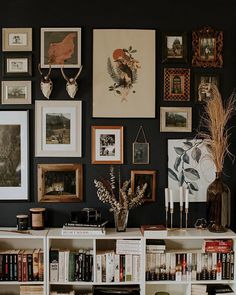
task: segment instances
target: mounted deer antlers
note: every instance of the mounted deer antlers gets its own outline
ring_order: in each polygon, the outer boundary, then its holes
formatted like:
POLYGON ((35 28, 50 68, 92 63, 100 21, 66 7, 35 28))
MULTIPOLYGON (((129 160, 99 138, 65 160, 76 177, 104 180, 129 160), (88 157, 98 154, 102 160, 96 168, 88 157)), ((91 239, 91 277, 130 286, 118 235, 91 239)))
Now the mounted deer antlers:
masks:
POLYGON ((75 77, 69 78, 65 75, 63 68, 64 67, 61 67, 61 71, 62 75, 67 82, 66 85, 66 90, 68 94, 71 98, 74 98, 78 90, 78 85, 76 81, 78 78, 82 70, 82 65, 79 69, 79 70, 75 77))
POLYGON ((38 64, 38 70, 41 76, 40 88, 44 96, 48 99, 49 99, 51 93, 53 88, 53 83, 50 77, 51 71, 51 65, 49 65, 49 69, 47 74, 48 75, 44 76, 41 70, 41 66, 42 65, 38 64))

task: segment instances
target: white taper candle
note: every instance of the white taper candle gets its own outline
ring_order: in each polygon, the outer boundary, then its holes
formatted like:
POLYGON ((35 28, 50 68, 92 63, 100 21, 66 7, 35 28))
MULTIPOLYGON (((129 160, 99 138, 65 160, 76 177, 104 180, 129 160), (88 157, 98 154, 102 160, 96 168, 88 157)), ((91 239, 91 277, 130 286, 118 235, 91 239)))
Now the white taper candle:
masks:
POLYGON ((172 189, 169 189, 169 193, 170 205, 170 209, 173 209, 174 208, 173 199, 173 194, 172 189))
POLYGON ((170 207, 168 206, 169 198, 169 189, 167 188, 165 188, 165 206, 166 208, 170 207))
POLYGON ((180 195, 179 194, 180 200, 180 206, 183 207, 183 186, 180 186, 179 189, 179 193, 180 195))
POLYGON ((189 208, 189 190, 187 187, 185 190, 185 208, 189 208))

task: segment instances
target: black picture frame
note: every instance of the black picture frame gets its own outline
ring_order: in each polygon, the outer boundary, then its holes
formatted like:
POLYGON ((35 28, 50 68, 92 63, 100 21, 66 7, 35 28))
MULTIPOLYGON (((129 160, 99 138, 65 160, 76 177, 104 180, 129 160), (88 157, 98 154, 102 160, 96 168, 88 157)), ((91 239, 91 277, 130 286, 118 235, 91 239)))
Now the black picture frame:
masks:
POLYGON ((3 59, 2 63, 3 67, 3 77, 31 77, 32 75, 32 54, 30 53, 17 53, 13 52, 15 53, 6 53, 3 55, 3 59))
POLYGON ((187 63, 188 61, 187 54, 187 33, 185 32, 179 32, 175 31, 177 32, 166 32, 162 34, 162 63, 187 63), (170 46, 171 44, 172 42, 172 46, 170 46))
POLYGON ((210 96, 208 96, 206 92, 202 93, 201 94, 199 89, 198 89, 201 82, 201 81, 207 83, 215 83, 219 90, 220 84, 220 74, 218 73, 206 73, 204 72, 200 73, 200 72, 194 74, 194 96, 195 102, 200 104, 205 103, 210 96))

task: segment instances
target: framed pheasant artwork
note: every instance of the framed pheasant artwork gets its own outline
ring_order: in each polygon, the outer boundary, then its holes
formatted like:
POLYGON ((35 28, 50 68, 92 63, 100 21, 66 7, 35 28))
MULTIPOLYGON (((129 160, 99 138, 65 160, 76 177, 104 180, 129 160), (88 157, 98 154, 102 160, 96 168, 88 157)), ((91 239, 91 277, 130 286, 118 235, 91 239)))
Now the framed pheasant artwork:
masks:
POLYGON ((95 29, 93 32, 93 117, 102 118, 155 118, 155 30, 123 29, 95 29))

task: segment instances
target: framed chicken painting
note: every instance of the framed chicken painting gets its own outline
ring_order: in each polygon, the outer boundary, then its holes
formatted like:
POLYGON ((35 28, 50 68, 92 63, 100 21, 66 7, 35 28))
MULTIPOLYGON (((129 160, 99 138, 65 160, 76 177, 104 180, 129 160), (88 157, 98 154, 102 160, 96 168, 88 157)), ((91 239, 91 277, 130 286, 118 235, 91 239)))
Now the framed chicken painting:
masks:
POLYGON ((93 117, 102 118, 155 118, 155 30, 123 29, 94 29, 93 34, 93 117))
POLYGON ((62 68, 60 67, 69 68, 77 68, 81 66, 81 28, 71 28, 41 28, 41 59, 40 63, 42 68, 48 68, 50 64, 51 68, 62 68))

